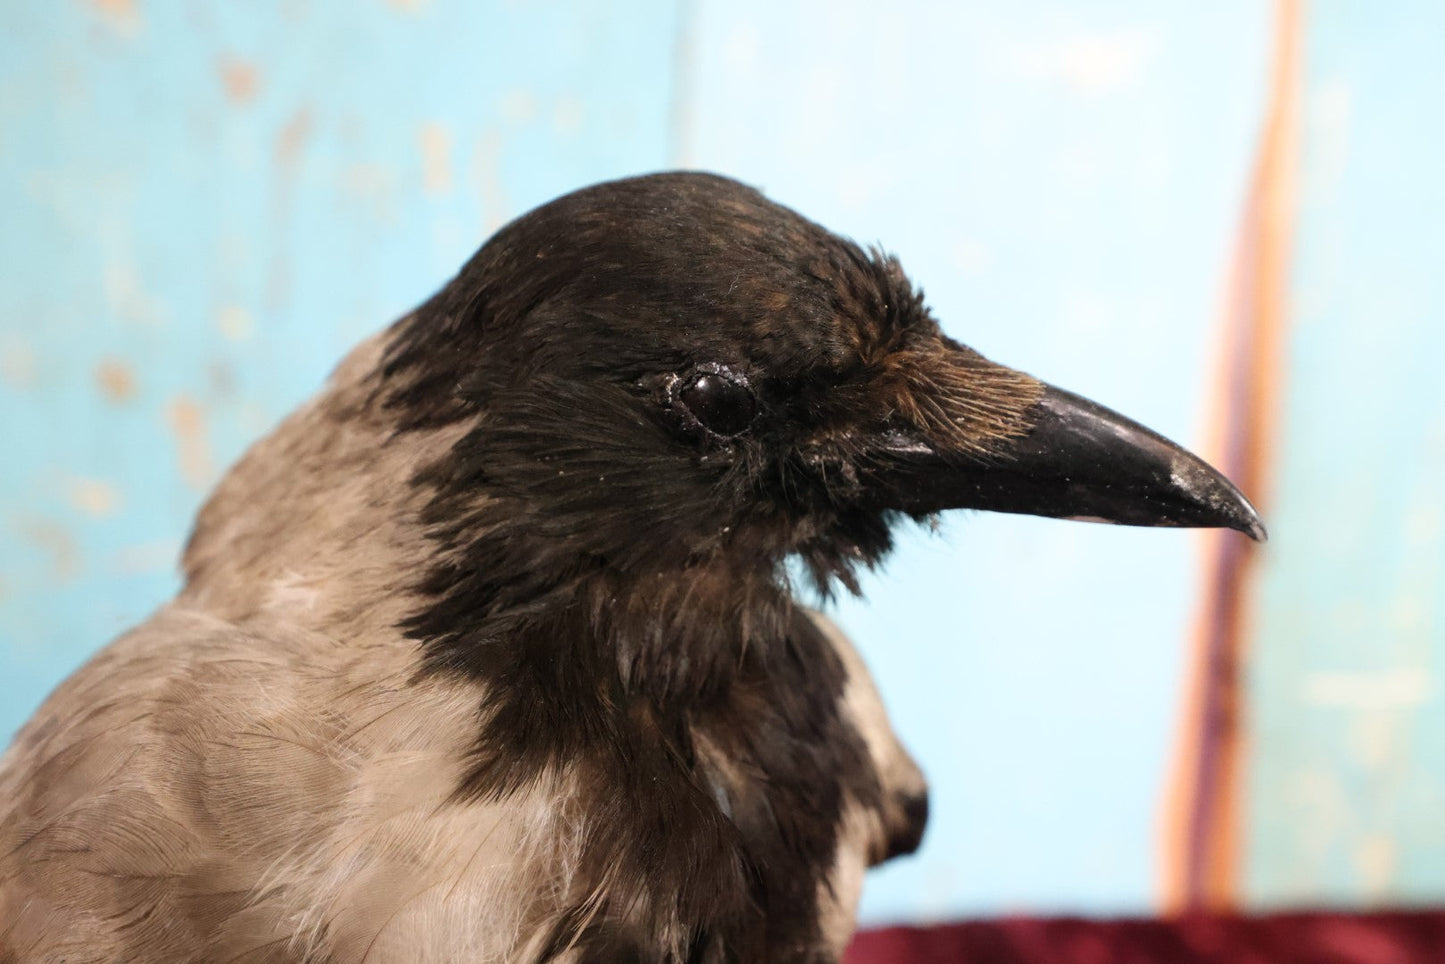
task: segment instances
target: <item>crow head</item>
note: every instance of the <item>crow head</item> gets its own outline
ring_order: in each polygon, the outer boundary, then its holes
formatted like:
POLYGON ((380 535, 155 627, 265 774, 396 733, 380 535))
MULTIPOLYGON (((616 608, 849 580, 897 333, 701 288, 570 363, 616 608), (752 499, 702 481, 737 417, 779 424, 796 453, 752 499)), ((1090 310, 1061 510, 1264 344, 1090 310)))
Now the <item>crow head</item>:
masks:
POLYGON ((725 559, 725 569, 777 572, 782 559, 796 554, 823 585, 883 556, 893 521, 953 508, 990 509, 1142 525, 1229 526, 1262 537, 1254 509, 1229 482, 1197 458, 1123 417, 986 359, 944 335, 895 259, 858 247, 732 180, 679 172, 601 184, 547 204, 502 229, 440 294, 400 326, 388 360, 392 404, 409 428, 476 418, 476 426, 431 480, 443 494, 432 515, 452 544, 464 541, 502 512, 524 525, 530 569, 596 567, 620 574, 672 571, 725 559))

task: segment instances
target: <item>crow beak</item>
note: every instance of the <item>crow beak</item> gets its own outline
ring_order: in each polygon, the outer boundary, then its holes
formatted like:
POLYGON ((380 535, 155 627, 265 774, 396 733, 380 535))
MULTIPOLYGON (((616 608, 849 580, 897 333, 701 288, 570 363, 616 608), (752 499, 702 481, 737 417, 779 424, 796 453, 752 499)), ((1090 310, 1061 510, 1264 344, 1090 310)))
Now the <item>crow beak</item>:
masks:
POLYGON ((1024 434, 991 445, 987 455, 960 453, 915 432, 887 432, 876 444, 878 474, 870 481, 889 506, 918 516, 956 507, 1142 526, 1193 527, 1228 527, 1263 542, 1267 533, 1254 507, 1228 479, 1196 456, 1140 424, 1070 392, 1045 385, 1030 415, 1032 427, 1024 434))

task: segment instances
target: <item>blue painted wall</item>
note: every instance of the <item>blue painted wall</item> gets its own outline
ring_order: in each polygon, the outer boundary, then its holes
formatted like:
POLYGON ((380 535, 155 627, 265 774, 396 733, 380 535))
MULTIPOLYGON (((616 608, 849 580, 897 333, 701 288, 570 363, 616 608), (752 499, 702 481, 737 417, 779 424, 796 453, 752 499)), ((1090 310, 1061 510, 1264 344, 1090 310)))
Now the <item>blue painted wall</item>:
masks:
POLYGON ((1365 9, 1340 2, 1315 2, 1306 14, 1302 177, 1277 503, 1257 608, 1249 709, 1253 719, 1247 892, 1261 903, 1440 902, 1445 896, 1445 524, 1445 183, 1445 130, 1433 120, 1445 78, 1438 40, 1445 28, 1445 7, 1412 1, 1365 9))
MULTIPOLYGON (((1124 410, 1183 441, 1198 441, 1228 262, 1266 97, 1269 7, 1254 1, 1163 5, 1136 0, 776 4, 739 0, 305 2, 217 5, 139 0, 25 0, 0 7, 0 417, 8 445, 0 480, 0 735, 11 732, 64 673, 175 590, 174 560, 200 498, 241 448, 316 387, 343 350, 435 290, 496 225, 553 195, 595 180, 676 165, 712 168, 753 182, 827 225, 898 252, 951 332, 994 357, 1124 410)), ((941 536, 909 533, 892 565, 839 613, 872 662, 899 725, 936 785, 934 822, 922 854, 874 876, 864 902, 868 920, 1021 910, 1145 911, 1155 899, 1157 810, 1174 733, 1198 568, 1193 536, 980 516, 949 520, 941 536)), ((1300 262, 1342 300, 1356 252, 1439 305, 1424 253, 1393 259, 1394 233, 1371 225, 1365 184, 1426 173, 1380 161, 1347 209, 1315 216, 1323 238, 1300 262)), ((1291 399, 1291 426, 1304 424, 1350 353, 1399 352, 1422 370, 1432 346, 1417 328, 1382 345, 1349 340, 1359 304, 1339 300, 1328 329, 1295 343, 1300 366, 1323 366, 1291 399)), ((1344 488, 1280 503, 1274 598, 1298 601, 1316 545, 1292 541, 1344 488)), ((1267 780, 1256 794, 1260 828, 1260 897, 1286 895, 1297 856, 1267 780)), ((1295 760, 1319 730, 1296 731, 1288 704, 1269 703, 1302 664, 1262 652, 1261 719, 1282 739, 1264 750, 1295 760)), ((1410 118, 1390 101, 1411 83, 1440 83, 1394 63, 1390 81, 1356 103, 1403 132, 1410 118)), ((1284 488, 1312 490, 1330 437, 1319 429, 1288 459, 1284 488)), ((1439 598, 1439 536, 1399 558, 1430 600, 1439 598)), ((1341 24, 1312 43, 1349 54, 1356 24, 1321 3, 1341 24)), ((1419 660, 1438 658, 1441 636, 1389 632, 1419 660)), ((1383 26, 1365 40, 1383 64, 1398 39, 1383 26)), ((1344 897, 1360 892, 1345 855, 1335 878, 1344 897)), ((1440 428, 1420 414, 1409 440, 1440 428)), ((1433 477, 1422 454, 1413 490, 1433 477)), ((1414 894, 1439 887, 1426 869, 1414 894)))
POLYGON ((0 490, 0 731, 8 736, 53 685, 101 642, 136 621, 176 589, 175 560, 196 506, 217 477, 248 443, 316 388, 343 351, 437 289, 492 229, 531 206, 588 181, 666 165, 677 7, 661 0, 592 4, 269 3, 243 6, 101 0, 91 4, 38 0, 0 7, 0 405, 8 443, 0 490))

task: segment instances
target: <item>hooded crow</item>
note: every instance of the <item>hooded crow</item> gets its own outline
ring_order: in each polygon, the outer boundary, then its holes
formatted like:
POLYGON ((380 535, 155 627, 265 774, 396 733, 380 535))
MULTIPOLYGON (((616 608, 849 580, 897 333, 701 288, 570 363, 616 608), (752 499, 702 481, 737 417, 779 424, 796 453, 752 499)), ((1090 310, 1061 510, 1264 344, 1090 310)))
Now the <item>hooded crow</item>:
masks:
POLYGON ((924 780, 892 732, 867 672, 842 634, 796 600, 789 577, 857 590, 855 573, 884 559, 896 523, 963 507, 1158 526, 1226 526, 1263 538, 1257 514, 1230 483, 1197 458, 1124 417, 985 358, 945 336, 894 259, 864 250, 725 177, 677 172, 606 183, 558 199, 503 227, 438 295, 345 358, 322 392, 249 450, 204 505, 185 553, 180 595, 65 681, 22 730, 0 765, 0 962, 309 961, 836 962, 849 937, 864 867, 917 846, 927 812, 924 780))

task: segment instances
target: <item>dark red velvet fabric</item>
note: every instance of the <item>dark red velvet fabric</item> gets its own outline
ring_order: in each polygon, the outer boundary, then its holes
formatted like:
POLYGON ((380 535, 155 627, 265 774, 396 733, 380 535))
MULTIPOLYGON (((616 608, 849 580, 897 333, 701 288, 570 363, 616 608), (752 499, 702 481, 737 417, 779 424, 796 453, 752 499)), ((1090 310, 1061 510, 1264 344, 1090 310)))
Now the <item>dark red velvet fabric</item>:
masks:
POLYGON ((1104 920, 1019 918, 958 923, 923 928, 899 927, 860 932, 846 955, 844 964, 1445 964, 1445 914, 1444 910, 1356 914, 1316 912, 1250 916, 1191 916, 1168 920, 1104 920))

